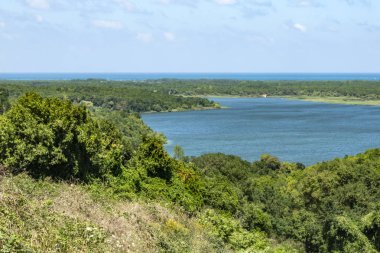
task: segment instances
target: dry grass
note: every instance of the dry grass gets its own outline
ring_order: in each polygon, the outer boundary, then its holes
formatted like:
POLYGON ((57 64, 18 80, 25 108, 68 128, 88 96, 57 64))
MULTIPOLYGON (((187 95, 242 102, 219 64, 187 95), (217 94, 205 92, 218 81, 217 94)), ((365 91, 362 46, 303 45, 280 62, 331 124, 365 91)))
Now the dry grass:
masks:
MULTIPOLYGON (((162 242, 163 237, 183 235, 190 240, 185 243, 190 243, 189 251, 194 252, 209 252, 213 251, 212 247, 206 243, 208 239, 204 232, 204 228, 195 221, 184 214, 171 208, 170 209, 158 203, 131 202, 125 201, 111 201, 107 203, 99 204, 88 194, 83 192, 83 190, 75 185, 70 187, 65 187, 64 191, 54 200, 53 211, 72 218, 94 223, 109 233, 110 235, 107 239, 107 244, 110 245, 112 252, 155 252, 160 251, 158 247, 162 242)), ((181 238, 170 238, 176 240, 181 238)))
POLYGON ((340 104, 359 105, 365 105, 380 106, 380 100, 368 100, 359 98, 351 97, 326 97, 306 96, 285 96, 282 98, 294 99, 298 99, 313 102, 329 103, 336 104, 340 104))
POLYGON ((197 223, 196 219, 190 218, 180 210, 157 203, 147 203, 136 201, 126 201, 107 199, 101 201, 84 186, 79 185, 44 181, 36 181, 25 175, 13 176, 7 175, 0 179, 0 251, 6 246, 14 249, 28 249, 32 251, 53 252, 188 252, 225 252, 224 248, 213 241, 207 234, 204 227, 197 223))

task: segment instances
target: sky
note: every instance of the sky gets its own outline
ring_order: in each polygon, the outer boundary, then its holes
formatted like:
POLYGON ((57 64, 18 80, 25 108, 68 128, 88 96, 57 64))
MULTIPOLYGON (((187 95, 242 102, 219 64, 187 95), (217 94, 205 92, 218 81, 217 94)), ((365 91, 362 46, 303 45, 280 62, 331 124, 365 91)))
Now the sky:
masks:
POLYGON ((380 72, 380 0, 201 0, 0 0, 0 73, 21 72, 229 72, 250 72, 254 73, 273 72, 279 73, 286 72, 380 72))

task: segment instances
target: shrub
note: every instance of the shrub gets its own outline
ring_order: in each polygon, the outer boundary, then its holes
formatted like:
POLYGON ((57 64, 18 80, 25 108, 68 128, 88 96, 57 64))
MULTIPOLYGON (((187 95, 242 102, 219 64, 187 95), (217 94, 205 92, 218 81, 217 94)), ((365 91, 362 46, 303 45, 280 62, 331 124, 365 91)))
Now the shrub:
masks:
POLYGON ((123 135, 112 124, 92 118, 88 111, 83 107, 73 105, 70 101, 53 98, 44 98, 34 93, 28 93, 19 99, 10 110, 0 117, 0 163, 16 170, 24 170, 35 176, 49 176, 63 178, 75 178, 87 180, 93 177, 103 177, 108 174, 119 174, 130 153, 123 140, 123 135))
POLYGON ((378 251, 380 251, 380 212, 378 211, 376 212, 372 212, 364 217, 362 221, 363 221, 364 226, 364 233, 367 237, 375 246, 378 251))
POLYGON ((360 230, 348 217, 341 216, 336 217, 326 224, 325 233, 328 250, 330 252, 338 251, 341 252, 369 252, 376 252, 376 251, 371 244, 368 239, 360 230))

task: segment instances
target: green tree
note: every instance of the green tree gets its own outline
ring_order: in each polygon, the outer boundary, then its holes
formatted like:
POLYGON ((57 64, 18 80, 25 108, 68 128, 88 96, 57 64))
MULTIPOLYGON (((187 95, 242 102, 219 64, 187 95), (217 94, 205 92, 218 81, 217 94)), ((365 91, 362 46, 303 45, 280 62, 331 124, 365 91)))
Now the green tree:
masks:
POLYGON ((73 105, 70 101, 53 98, 44 98, 34 93, 28 93, 19 99, 5 114, 0 117, 0 163, 16 170, 25 170, 36 176, 50 176, 64 178, 77 178, 86 180, 95 177, 103 177, 109 174, 116 174, 120 173, 124 163, 129 157, 130 151, 124 141, 122 133, 111 124, 92 118, 86 108, 73 105))
POLYGON ((372 212, 364 217, 362 221, 364 225, 364 233, 367 237, 375 246, 378 251, 380 251, 380 212, 378 211, 376 212, 372 212))
POLYGON ((356 224, 347 217, 343 216, 336 217, 326 224, 325 233, 326 240, 327 244, 328 252, 348 252, 352 253, 359 252, 364 252, 373 253, 377 252, 371 244, 367 237, 362 233, 356 224))
POLYGON ((178 145, 176 145, 173 150, 174 152, 174 157, 175 159, 183 161, 185 157, 184 151, 182 147, 178 145))
POLYGON ((169 181, 173 175, 175 165, 173 161, 165 150, 163 144, 164 146, 164 137, 157 135, 151 136, 146 136, 143 141, 138 150, 136 158, 138 162, 134 166, 138 168, 143 168, 147 173, 148 177, 155 177, 169 181))
POLYGON ((279 170, 281 167, 281 163, 277 157, 272 156, 268 154, 263 154, 262 156, 261 154, 260 161, 256 163, 260 168, 264 169, 275 170, 279 170))

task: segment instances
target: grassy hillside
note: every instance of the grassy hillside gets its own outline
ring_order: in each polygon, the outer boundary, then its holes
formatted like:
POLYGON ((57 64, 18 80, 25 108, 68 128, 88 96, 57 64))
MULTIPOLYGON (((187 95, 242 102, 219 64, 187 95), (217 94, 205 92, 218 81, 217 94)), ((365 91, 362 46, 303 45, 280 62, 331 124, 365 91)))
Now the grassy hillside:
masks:
POLYGON ((127 201, 116 200, 111 196, 102 194, 88 186, 76 183, 56 182, 48 179, 42 180, 35 180, 25 174, 20 174, 16 176, 7 175, 0 176, 0 252, 162 252, 224 252, 229 250, 218 242, 218 238, 213 238, 198 220, 190 217, 176 208, 157 202, 127 201))

